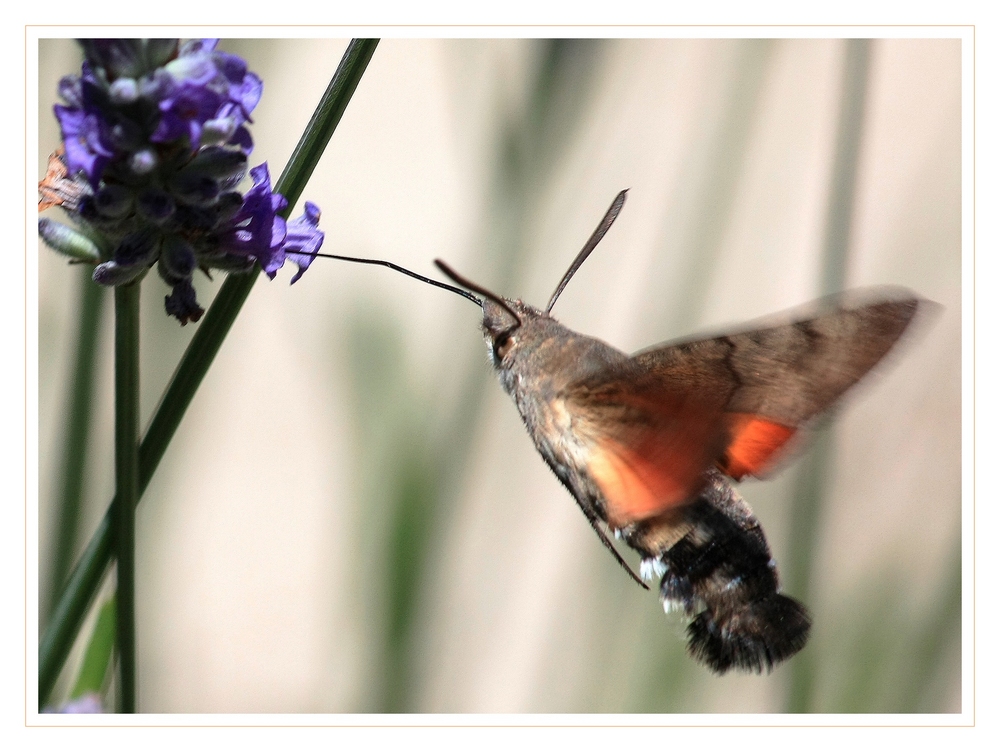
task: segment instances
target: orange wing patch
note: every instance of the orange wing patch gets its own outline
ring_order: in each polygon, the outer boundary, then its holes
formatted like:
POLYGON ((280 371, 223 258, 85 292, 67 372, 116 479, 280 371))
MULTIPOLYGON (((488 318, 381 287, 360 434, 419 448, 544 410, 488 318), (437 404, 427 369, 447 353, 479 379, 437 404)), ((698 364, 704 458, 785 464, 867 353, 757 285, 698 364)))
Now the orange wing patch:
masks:
POLYGON ((711 464, 712 453, 706 453, 707 441, 678 442, 652 432, 626 445, 606 438, 592 446, 587 465, 589 473, 600 489, 604 497, 609 525, 620 528, 629 523, 659 515, 669 509, 691 500, 703 484, 704 472, 711 464))
POLYGON ((588 464, 588 470, 600 488, 607 504, 608 521, 615 527, 621 527, 631 521, 648 518, 665 508, 687 499, 687 489, 683 484, 676 481, 665 472, 635 453, 628 452, 624 447, 609 442, 592 451, 588 464))
POLYGON ((720 471, 737 480, 741 480, 747 475, 760 475, 770 469, 771 460, 795 433, 795 429, 768 420, 754 414, 742 413, 729 414, 730 434, 731 440, 718 464, 720 471))

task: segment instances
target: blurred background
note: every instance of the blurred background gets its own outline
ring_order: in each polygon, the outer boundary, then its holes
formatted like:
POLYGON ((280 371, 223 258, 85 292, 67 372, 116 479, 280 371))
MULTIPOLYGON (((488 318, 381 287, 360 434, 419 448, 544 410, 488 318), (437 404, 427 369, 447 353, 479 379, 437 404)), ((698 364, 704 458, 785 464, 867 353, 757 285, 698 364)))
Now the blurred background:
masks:
MULTIPOLYGON (((505 713, 958 712, 961 708, 961 76, 959 40, 382 40, 303 198, 321 205, 326 252, 384 258, 436 277, 435 256, 495 292, 542 305, 619 190, 632 189, 619 220, 561 297, 554 313, 565 325, 631 352, 673 338, 722 329, 844 288, 901 284, 944 307, 927 318, 777 477, 739 486, 765 528, 787 592, 805 602, 815 618, 812 639, 804 651, 768 676, 714 675, 684 655, 684 620, 664 615, 656 596, 635 586, 602 547, 573 500, 540 459, 486 361, 478 309, 463 299, 383 269, 319 260, 292 289, 289 270, 258 281, 143 498, 137 517, 139 706, 143 712, 501 712, 505 713)), ((44 629, 56 581, 69 565, 57 555, 58 529, 81 551, 113 495, 111 296, 90 304, 96 324, 96 378, 81 513, 68 532, 59 512, 71 370, 88 274, 39 247, 40 623, 44 629)), ((267 160, 276 179, 342 55, 347 40, 223 40, 265 80, 264 97, 255 112, 253 164, 267 160)), ((162 311, 167 288, 152 274, 143 285, 142 383, 145 424, 197 324, 182 328, 162 311)), ((67 40, 40 42, 40 176, 60 137, 51 110, 59 77, 79 70, 80 52, 67 40)), ((205 307, 221 282, 195 280, 205 307)))

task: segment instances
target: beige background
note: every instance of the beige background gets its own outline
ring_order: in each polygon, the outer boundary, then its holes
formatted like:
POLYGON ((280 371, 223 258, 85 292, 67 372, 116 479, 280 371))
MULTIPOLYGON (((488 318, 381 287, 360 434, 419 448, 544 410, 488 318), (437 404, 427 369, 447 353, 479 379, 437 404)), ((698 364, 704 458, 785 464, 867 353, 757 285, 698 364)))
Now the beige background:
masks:
MULTIPOLYGON (((295 287, 261 278, 195 399, 139 510, 139 707, 150 712, 756 712, 788 709, 797 658, 768 677, 714 677, 683 656, 683 621, 663 617, 657 598, 636 588, 602 549, 574 502, 541 461, 486 364, 474 305, 387 271, 319 260, 295 287), (393 632, 393 584, 413 599, 393 632), (413 561, 398 558, 411 543, 423 552, 413 561)), ((821 294, 847 45, 841 40, 619 40, 561 47, 557 76, 540 79, 553 49, 525 40, 388 40, 383 40, 304 196, 322 206, 327 252, 386 258, 430 275, 437 256, 496 292, 542 304, 619 189, 631 188, 623 214, 555 307, 562 323, 629 351, 698 331, 710 331, 811 300, 821 294), (549 80, 547 106, 538 108, 538 80, 549 80)), ((960 658, 955 593, 960 546, 961 66, 958 40, 874 40, 871 46, 845 266, 845 286, 901 284, 944 306, 879 374, 846 401, 826 446, 827 477, 811 559, 813 578, 806 600, 816 623, 806 652, 813 711, 960 710, 960 658), (926 635, 941 633, 944 644, 928 657, 926 635)), ((266 158, 276 179, 344 49, 344 40, 226 41, 266 82, 255 117, 253 165, 266 158)), ((40 525, 44 592, 59 430, 64 411, 79 270, 40 250, 40 525)), ((161 312, 165 286, 151 274, 143 288, 143 419, 147 421, 194 326, 181 328, 161 312)), ((801 461, 770 481, 741 484, 765 528, 781 570, 787 572, 801 461)), ((112 495, 110 328, 104 337, 86 525, 88 535, 112 495)), ((79 67, 75 47, 59 41, 41 43, 41 169, 59 137, 49 110, 57 79, 79 67)), ((203 305, 219 285, 197 280, 203 305)))

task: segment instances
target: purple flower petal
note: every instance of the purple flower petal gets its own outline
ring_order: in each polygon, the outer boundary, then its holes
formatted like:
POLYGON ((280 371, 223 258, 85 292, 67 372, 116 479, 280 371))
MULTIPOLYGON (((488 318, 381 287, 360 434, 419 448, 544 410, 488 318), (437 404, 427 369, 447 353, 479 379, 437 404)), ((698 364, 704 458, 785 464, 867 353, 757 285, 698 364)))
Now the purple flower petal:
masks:
POLYGON ((232 228, 219 237, 219 249, 225 253, 248 256, 257 260, 263 270, 273 278, 275 272, 284 262, 283 244, 286 231, 286 222, 276 214, 288 204, 281 195, 272 193, 267 165, 263 164, 249 170, 255 184, 244 196, 242 207, 233 219, 232 228))
POLYGON ((213 118, 222 103, 217 93, 206 87, 188 82, 177 87, 166 97, 159 102, 161 117, 159 125, 150 137, 151 142, 160 143, 173 141, 187 136, 193 149, 199 145, 203 123, 213 118))
POLYGON ((319 251, 326 235, 317 228, 321 213, 319 207, 308 200, 305 204, 305 212, 301 215, 288 223, 286 237, 283 249, 286 255, 298 266, 298 270, 289 284, 294 284, 310 266, 315 257, 315 253, 319 251))
POLYGON ((105 712, 99 695, 93 692, 89 692, 79 697, 71 699, 57 709, 49 708, 43 709, 42 713, 81 714, 99 714, 105 712))
POLYGON ((105 167, 114 153, 104 146, 100 137, 97 115, 88 115, 80 109, 54 105, 54 112, 60 124, 66 155, 67 170, 70 176, 83 171, 92 187, 96 188, 105 167))
POLYGON ((244 154, 249 155, 253 149, 253 141, 249 130, 243 126, 239 126, 227 143, 231 145, 239 147, 244 154))
POLYGON ((72 75, 68 75, 61 78, 58 85, 58 94, 69 106, 76 108, 82 108, 83 104, 82 84, 79 76, 72 75))

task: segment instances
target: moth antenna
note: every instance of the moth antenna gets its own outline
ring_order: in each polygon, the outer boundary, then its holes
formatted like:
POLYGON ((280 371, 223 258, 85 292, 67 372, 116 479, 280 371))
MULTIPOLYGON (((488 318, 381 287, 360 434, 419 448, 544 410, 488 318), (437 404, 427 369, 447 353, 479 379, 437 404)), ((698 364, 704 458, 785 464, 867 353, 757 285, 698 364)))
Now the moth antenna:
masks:
POLYGON ((544 312, 549 313, 557 300, 570 280, 604 236, 616 219, 622 208, 625 201, 628 189, 619 192, 599 224, 571 265, 558 285, 551 297, 544 312))
POLYGON ((445 274, 456 283, 466 288, 487 298, 500 306, 513 317, 517 324, 508 331, 508 333, 521 326, 523 322, 521 318, 501 297, 490 291, 464 278, 448 266, 445 262, 440 259, 435 259, 435 265, 445 274))
POLYGON ((354 257, 324 253, 300 251, 288 251, 289 256, 299 255, 326 258, 362 264, 383 266, 433 286, 453 292, 473 302, 482 307, 483 301, 466 290, 424 276, 391 262, 385 260, 354 257))

